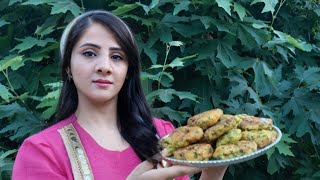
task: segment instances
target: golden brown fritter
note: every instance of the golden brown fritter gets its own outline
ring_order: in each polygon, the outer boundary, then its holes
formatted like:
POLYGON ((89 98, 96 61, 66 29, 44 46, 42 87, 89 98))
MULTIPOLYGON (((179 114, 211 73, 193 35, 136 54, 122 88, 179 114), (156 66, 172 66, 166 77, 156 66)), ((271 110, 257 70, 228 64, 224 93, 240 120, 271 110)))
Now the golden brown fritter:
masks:
POLYGON ((185 160, 196 161, 206 161, 210 159, 208 158, 211 158, 213 154, 213 149, 210 144, 204 144, 198 143, 200 144, 195 144, 182 148, 178 149, 173 153, 175 159, 185 160))
POLYGON ((243 131, 242 134, 242 140, 253 141, 257 144, 259 148, 262 148, 274 142, 277 137, 277 132, 273 130, 272 131, 266 130, 260 130, 256 131, 243 131))
POLYGON ((216 124, 208 129, 204 132, 204 140, 209 143, 211 143, 213 142, 220 137, 220 136, 229 131, 232 129, 236 128, 237 124, 237 119, 233 116, 229 116, 221 120, 216 124))
POLYGON ((201 128, 196 126, 192 127, 186 126, 182 126, 176 129, 166 137, 162 139, 161 140, 160 142, 162 146, 168 150, 168 155, 172 155, 173 151, 174 151, 179 148, 187 146, 200 141, 203 137, 204 133, 202 129, 201 128))
POLYGON ((240 156, 247 154, 249 154, 257 150, 257 145, 255 142, 245 141, 239 141, 234 144, 229 144, 218 146, 215 150, 213 154, 213 158, 216 159, 223 160, 232 158, 240 156))
POLYGON ((219 137, 217 141, 216 146, 218 146, 226 144, 231 144, 235 143, 241 139, 242 135, 241 130, 239 129, 233 129, 229 131, 220 137, 219 137))
POLYGON ((272 130, 272 124, 273 126, 272 120, 268 118, 264 118, 256 117, 244 114, 240 114, 235 116, 238 117, 242 119, 242 122, 240 124, 240 129, 245 130, 261 130, 263 129, 268 130, 272 130))
POLYGON ((206 111, 199 114, 195 115, 188 119, 187 124, 190 126, 196 126, 200 127, 204 130, 205 130, 217 123, 219 119, 223 114, 223 111, 220 109, 211 109, 213 110, 206 111))
POLYGON ((222 116, 221 116, 220 120, 222 120, 230 118, 235 118, 236 122, 236 127, 238 127, 242 121, 243 120, 239 117, 235 115, 225 114, 222 116))

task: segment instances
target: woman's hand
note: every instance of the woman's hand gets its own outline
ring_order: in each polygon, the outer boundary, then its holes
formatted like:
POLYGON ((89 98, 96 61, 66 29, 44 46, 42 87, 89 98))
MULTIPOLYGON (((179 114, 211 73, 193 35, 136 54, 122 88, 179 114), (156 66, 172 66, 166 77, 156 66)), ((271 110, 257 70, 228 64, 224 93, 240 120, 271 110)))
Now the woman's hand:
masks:
POLYGON ((146 161, 144 161, 138 165, 130 174, 127 178, 127 180, 142 180, 157 179, 161 180, 172 179, 179 176, 188 175, 198 173, 202 171, 198 168, 185 166, 175 165, 168 167, 162 167, 161 165, 157 165, 157 166, 156 170, 155 167, 153 163, 146 161))
POLYGON ((226 170, 228 166, 219 166, 215 167, 209 168, 202 170, 202 171, 201 175, 200 180, 222 180, 224 176, 226 170))

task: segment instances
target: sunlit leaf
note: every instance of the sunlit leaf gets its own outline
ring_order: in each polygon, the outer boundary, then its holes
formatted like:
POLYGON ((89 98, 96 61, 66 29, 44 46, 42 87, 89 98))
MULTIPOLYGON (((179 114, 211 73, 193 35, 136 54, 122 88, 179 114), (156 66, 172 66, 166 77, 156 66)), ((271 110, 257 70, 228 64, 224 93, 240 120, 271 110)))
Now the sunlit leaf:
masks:
POLYGON ((17 38, 15 39, 21 42, 21 43, 15 46, 11 51, 18 50, 19 50, 18 53, 20 53, 26 50, 30 49, 35 46, 43 47, 50 43, 57 42, 52 38, 47 38, 43 40, 38 39, 34 37, 29 36, 22 39, 17 38))
POLYGON ((139 8, 139 5, 135 3, 133 4, 125 4, 122 6, 120 6, 116 9, 111 12, 115 15, 121 15, 133 10, 137 8, 138 6, 139 8))
POLYGON ((189 59, 194 58, 198 55, 197 54, 193 54, 195 55, 192 55, 181 58, 178 57, 173 60, 170 64, 167 65, 172 68, 177 67, 183 67, 184 65, 184 61, 189 59))
POLYGON ((223 8, 231 17, 231 8, 232 4, 230 3, 234 0, 216 0, 217 3, 219 7, 223 8))
POLYGON ((262 13, 268 12, 272 12, 272 14, 275 10, 276 5, 278 4, 278 0, 255 0, 250 4, 252 5, 260 2, 263 3, 264 3, 264 7, 262 11, 262 13))
POLYGON ((71 0, 57 0, 49 4, 52 5, 51 13, 49 14, 53 14, 66 13, 68 11, 69 11, 75 16, 77 16, 81 14, 82 12, 80 8, 76 3, 71 0))
POLYGON ((10 6, 15 3, 18 2, 22 2, 24 0, 10 0, 8 5, 10 6))
POLYGON ((9 92, 9 88, 0 83, 0 97, 6 101, 7 102, 9 102, 9 99, 13 97, 13 95, 9 92))
POLYGON ((10 67, 12 70, 16 70, 20 67, 23 66, 24 62, 23 61, 23 56, 11 55, 6 57, 0 61, 0 71, 2 71, 10 67))
POLYGON ((171 46, 182 46, 183 44, 183 42, 179 41, 170 41, 168 44, 171 46))
POLYGON ((135 3, 138 5, 142 7, 143 7, 143 8, 146 13, 147 14, 148 14, 150 10, 154 8, 159 4, 159 0, 152 0, 151 4, 148 6, 143 4, 139 2, 135 3))
POLYGON ((241 4, 234 2, 234 10, 238 15, 241 20, 243 20, 243 19, 246 15, 246 10, 241 4))
POLYGON ((179 13, 179 12, 183 10, 187 10, 189 5, 190 5, 191 2, 187 0, 182 0, 184 1, 180 1, 179 4, 175 5, 174 12, 173 10, 173 15, 175 15, 179 13))
POLYGON ((0 19, 0 27, 1 27, 7 24, 11 24, 10 23, 2 19, 0 19))

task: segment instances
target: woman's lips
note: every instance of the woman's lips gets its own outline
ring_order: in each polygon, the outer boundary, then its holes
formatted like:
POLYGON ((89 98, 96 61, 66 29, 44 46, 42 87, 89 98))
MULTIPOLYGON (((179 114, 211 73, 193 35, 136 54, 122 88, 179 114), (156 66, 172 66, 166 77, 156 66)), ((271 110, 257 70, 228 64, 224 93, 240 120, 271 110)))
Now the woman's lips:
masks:
POLYGON ((97 80, 92 81, 99 87, 100 87, 104 88, 109 86, 114 83, 112 83, 112 82, 108 80, 99 79, 97 80))

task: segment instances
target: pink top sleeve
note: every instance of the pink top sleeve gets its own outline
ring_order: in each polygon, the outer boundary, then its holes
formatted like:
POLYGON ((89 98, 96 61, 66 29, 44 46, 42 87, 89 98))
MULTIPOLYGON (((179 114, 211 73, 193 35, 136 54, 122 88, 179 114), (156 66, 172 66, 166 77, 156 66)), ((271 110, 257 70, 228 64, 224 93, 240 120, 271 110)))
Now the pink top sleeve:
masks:
POLYGON ((47 179, 54 180, 56 179, 63 180, 67 179, 63 172, 62 168, 56 158, 53 149, 50 145, 40 141, 36 138, 27 138, 23 143, 18 152, 15 162, 12 177, 13 180, 40 180, 47 179))
MULTIPOLYGON (((161 138, 168 134, 172 132, 175 128, 170 122, 155 118, 154 119, 154 123, 158 132, 158 134, 160 137, 161 138)), ((182 177, 173 178, 176 180, 190 180, 189 176, 180 176, 182 177)))

